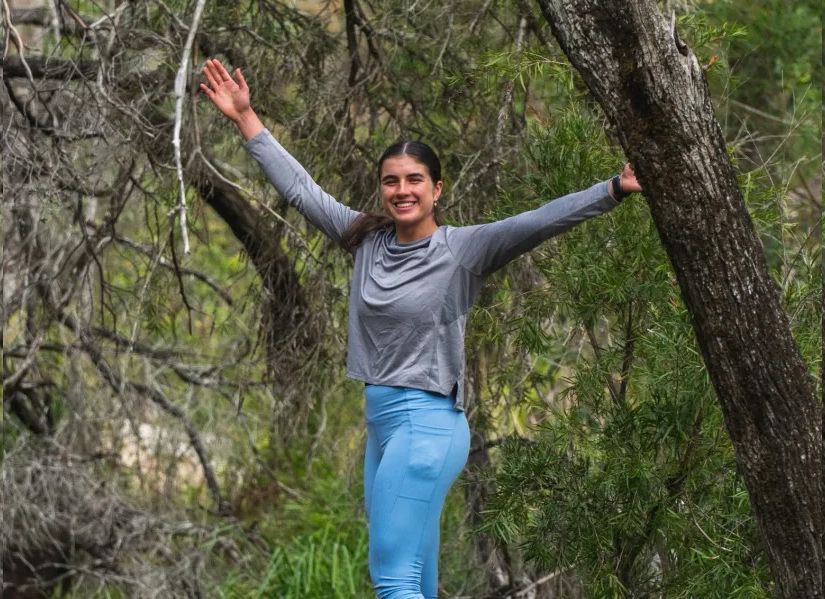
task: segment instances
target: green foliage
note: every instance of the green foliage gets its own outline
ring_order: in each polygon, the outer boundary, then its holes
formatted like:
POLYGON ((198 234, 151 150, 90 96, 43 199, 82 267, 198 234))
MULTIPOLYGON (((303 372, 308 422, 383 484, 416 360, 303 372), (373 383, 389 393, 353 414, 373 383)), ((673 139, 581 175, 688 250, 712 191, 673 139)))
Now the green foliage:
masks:
POLYGON ((310 598, 366 598, 372 595, 369 579, 365 575, 367 568, 367 542, 365 526, 358 521, 360 534, 347 534, 329 524, 313 532, 293 537, 289 542, 273 550, 269 562, 264 569, 244 575, 237 573, 230 574, 214 595, 226 599, 244 599, 277 597, 287 599, 310 598))
MULTIPOLYGON (((674 276, 643 198, 631 196, 618 210, 570 231, 490 278, 471 317, 466 345, 475 402, 474 431, 503 440, 488 472, 471 474, 496 485, 481 528, 536 571, 559 569, 581 583, 585 596, 764 597, 770 590, 769 576, 729 441, 674 276)), ((124 209, 115 230, 149 252, 118 243, 100 246, 101 279, 90 287, 95 311, 88 322, 170 356, 166 360, 135 354, 109 340, 98 340, 115 372, 163 391, 202 434, 221 486, 253 540, 242 555, 212 552, 214 578, 226 577, 208 594, 223 597, 373 597, 367 573, 366 525, 361 510, 361 388, 342 381, 349 262, 281 202, 240 149, 236 130, 203 101, 186 117, 185 132, 197 117, 201 148, 226 176, 239 183, 252 207, 266 207, 285 219, 265 223, 309 299, 306 311, 326 317, 315 345, 287 369, 269 371, 259 329, 269 294, 227 223, 194 195, 189 196, 192 254, 176 257, 184 267, 208 275, 231 299, 227 302, 206 282, 157 265, 157 255, 171 262, 170 229, 179 245, 177 225, 167 217, 177 203, 178 185, 170 166, 152 154, 134 169, 135 198, 124 209), (307 412, 307 425, 287 441, 280 434, 281 421, 291 423, 298 408, 307 412), (205 381, 195 384, 180 375, 178 360, 205 381)), ((422 138, 440 150, 446 175, 448 219, 456 226, 506 217, 609 178, 625 161, 605 136, 603 121, 575 70, 535 33, 550 33, 533 22, 520 49, 514 43, 523 6, 512 2, 362 3, 364 25, 355 27, 360 71, 355 86, 346 81, 353 58, 346 45, 342 10, 308 14, 279 2, 208 3, 196 52, 213 51, 230 67, 243 66, 257 112, 325 188, 355 208, 374 208, 374 158, 400 136, 422 138), (512 85, 512 111, 504 102, 512 85)), ((677 21, 679 29, 705 67, 746 200, 803 354, 815 376, 821 366, 821 252, 814 237, 821 214, 790 193, 818 173, 821 47, 816 7, 810 3, 699 1, 677 21)), ((82 403, 89 425, 114 437, 125 419, 161 419, 146 398, 114 393, 86 361, 51 351, 38 356, 36 368, 59 393, 48 409, 62 425, 82 403)), ((489 590, 466 525, 468 506, 459 483, 447 498, 442 539, 442 587, 455 594, 485 596, 489 590)), ((136 58, 115 45, 111 71, 123 68, 118 55, 160 73, 174 73, 192 2, 122 6, 136 31, 152 32, 167 43, 136 58)), ((197 482, 155 493, 132 470, 112 468, 112 476, 163 502, 193 507, 208 500, 197 482)), ((60 45, 48 37, 45 49, 69 57, 100 55, 66 35, 60 45)), ((13 417, 2 421, 1 453, 23 434, 13 417)), ((171 113, 171 83, 160 91, 142 90, 153 105, 171 113)), ((73 213, 54 200, 47 225, 66 225, 73 213)), ((44 345, 72 344, 59 324, 44 337, 44 345)), ((73 3, 82 14, 105 17, 97 3, 73 3)), ((10 319, 12 345, 23 332, 25 317, 10 319)), ((98 596, 127 596, 114 582, 98 596)), ((72 161, 80 175, 94 163, 81 157, 72 161)), ((181 430, 180 422, 167 416, 169 430, 181 430)), ((124 137, 140 138, 140 129, 127 129, 124 137)), ((218 526, 216 538, 232 537, 218 526)))
POLYGON ((259 508, 251 511, 250 495, 266 490, 267 477, 262 476, 258 484, 246 484, 238 501, 245 501, 245 519, 254 519, 260 546, 264 541, 269 548, 265 554, 254 553, 246 555, 241 563, 229 572, 215 595, 224 598, 271 597, 295 598, 304 597, 369 597, 371 593, 367 565, 367 527, 363 514, 362 481, 351 472, 353 463, 359 461, 361 436, 350 429, 341 429, 318 449, 312 460, 308 462, 306 447, 297 445, 279 453, 277 459, 283 463, 281 481, 289 488, 301 488, 300 495, 285 496, 275 488, 270 495, 256 498, 259 508))
MULTIPOLYGON (((745 490, 735 470, 734 455, 673 274, 644 202, 636 196, 608 215, 578 227, 534 252, 534 261, 547 284, 529 295, 527 318, 516 320, 510 333, 532 353, 545 357, 529 378, 545 392, 526 396, 539 420, 526 437, 510 435, 502 445, 495 477, 496 491, 480 531, 491 533, 504 545, 521 547, 527 560, 543 569, 575 572, 591 597, 662 593, 669 597, 767 597, 770 577, 759 549, 745 490), (582 335, 582 350, 562 352, 548 340, 557 331, 572 329, 582 335), (566 373, 561 387, 557 373, 566 373)), ((550 127, 533 130, 527 153, 533 165, 523 183, 536 196, 549 199, 582 187, 615 171, 620 160, 608 148, 595 117, 576 104, 560 111, 550 127)), ((743 174, 741 182, 756 225, 766 245, 771 271, 781 280, 791 260, 805 270, 815 261, 783 226, 779 195, 762 170, 743 174), (801 248, 796 259, 788 255, 789 247, 801 248)), ((816 283, 789 275, 794 282, 787 299, 799 298, 799 330, 814 361, 818 350, 809 326, 816 321, 816 283)), ((526 208, 515 198, 530 198, 526 191, 506 197, 501 209, 506 213, 526 208)), ((507 317, 495 313, 485 326, 507 317)))
POLYGON ((821 153, 820 123, 821 101, 822 60, 821 6, 809 1, 790 4, 781 0, 762 0, 746 3, 730 0, 705 0, 683 18, 687 36, 695 41, 697 54, 708 62, 713 54, 721 59, 709 73, 713 95, 720 100, 720 118, 729 138, 742 137, 743 154, 757 166, 768 166, 776 178, 795 186, 806 181, 821 171, 818 157, 821 153))

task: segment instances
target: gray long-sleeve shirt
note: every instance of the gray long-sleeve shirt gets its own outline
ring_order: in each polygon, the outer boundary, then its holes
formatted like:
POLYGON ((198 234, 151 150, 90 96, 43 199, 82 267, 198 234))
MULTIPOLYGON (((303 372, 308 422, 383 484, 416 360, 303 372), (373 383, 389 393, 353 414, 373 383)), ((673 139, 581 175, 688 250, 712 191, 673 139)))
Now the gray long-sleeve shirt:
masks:
MULTIPOLYGON (((392 227, 370 233, 355 250, 349 305, 347 375, 354 379, 375 384, 412 387, 448 395, 455 393, 455 407, 464 410, 464 333, 467 313, 478 295, 483 278, 519 255, 580 222, 609 211, 619 204, 609 195, 607 181, 562 197, 537 208, 493 223, 461 227, 441 226, 430 236, 408 243, 399 243, 392 227)), ((259 162, 268 178, 283 198, 336 243, 360 213, 338 202, 318 186, 305 170, 273 137, 268 130, 264 130, 245 144, 248 152, 259 162)))

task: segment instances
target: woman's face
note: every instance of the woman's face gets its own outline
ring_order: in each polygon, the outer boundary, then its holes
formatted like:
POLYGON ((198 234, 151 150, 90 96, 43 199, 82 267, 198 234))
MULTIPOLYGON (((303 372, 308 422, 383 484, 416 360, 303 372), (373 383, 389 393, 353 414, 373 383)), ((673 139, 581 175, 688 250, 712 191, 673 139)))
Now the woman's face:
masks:
POLYGON ((440 195, 443 181, 433 182, 426 166, 408 154, 385 158, 381 168, 380 184, 383 208, 395 223, 397 228, 412 230, 422 225, 435 225, 434 212, 434 204, 440 195))

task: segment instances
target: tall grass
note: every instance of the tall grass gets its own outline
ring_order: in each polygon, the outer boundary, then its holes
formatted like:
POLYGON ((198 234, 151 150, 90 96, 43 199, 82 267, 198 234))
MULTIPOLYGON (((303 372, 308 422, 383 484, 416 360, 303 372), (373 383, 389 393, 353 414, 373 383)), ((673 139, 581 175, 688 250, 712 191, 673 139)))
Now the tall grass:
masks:
POLYGON ((231 573, 220 588, 217 596, 226 599, 278 598, 283 599, 334 598, 348 599, 373 597, 367 566, 368 550, 366 526, 362 524, 357 530, 341 531, 328 522, 323 528, 314 532, 296 537, 286 544, 274 548, 269 562, 259 576, 250 567, 231 573))

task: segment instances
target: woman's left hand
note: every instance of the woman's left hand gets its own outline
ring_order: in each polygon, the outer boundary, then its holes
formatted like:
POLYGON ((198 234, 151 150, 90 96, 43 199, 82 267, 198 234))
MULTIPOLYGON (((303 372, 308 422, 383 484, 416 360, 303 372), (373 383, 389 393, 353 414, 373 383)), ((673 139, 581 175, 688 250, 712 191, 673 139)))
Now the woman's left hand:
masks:
POLYGON ((623 192, 628 193, 638 192, 642 191, 642 187, 638 182, 632 167, 630 163, 626 163, 622 172, 620 175, 620 185, 623 192))

